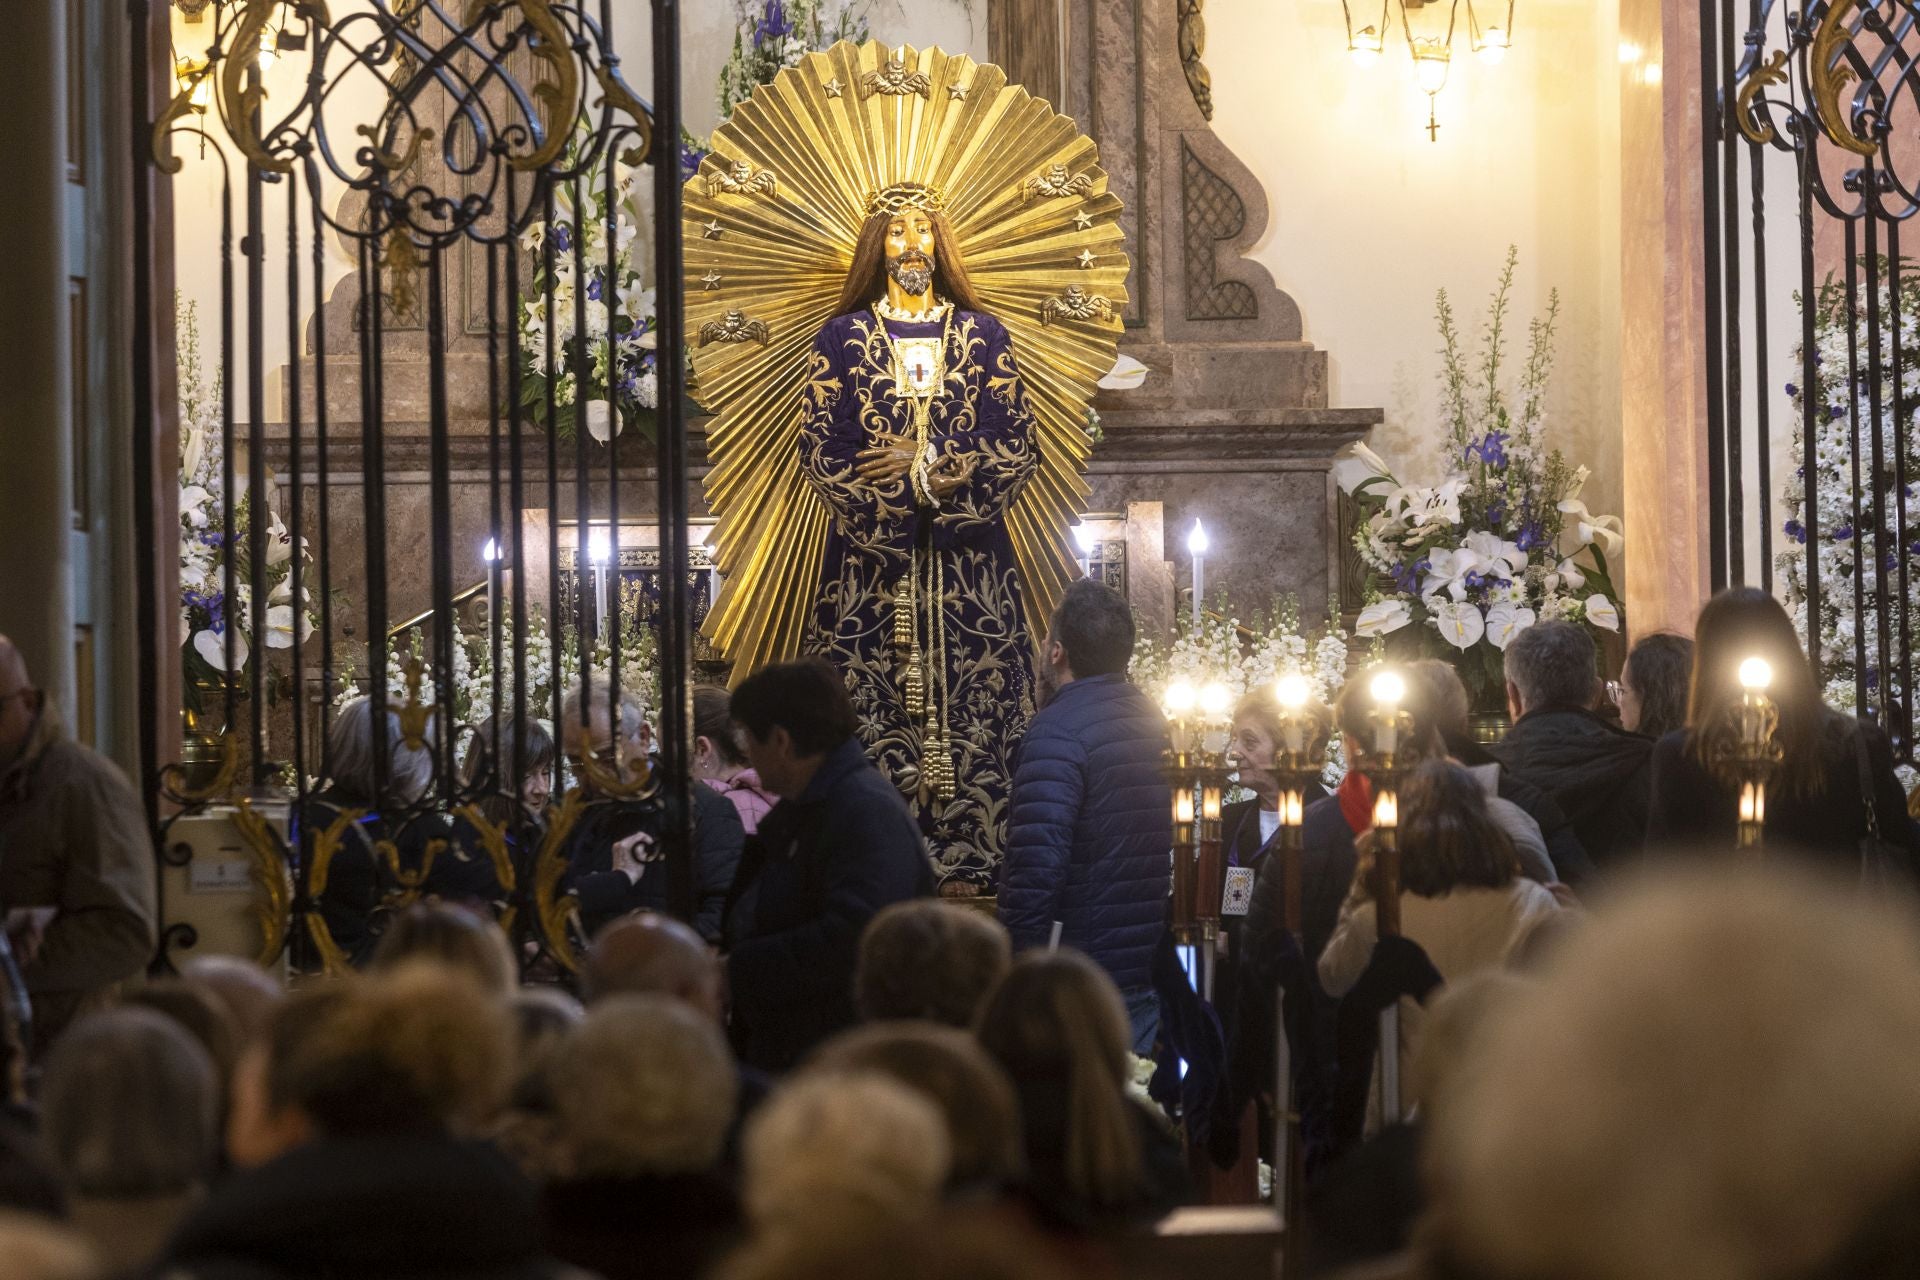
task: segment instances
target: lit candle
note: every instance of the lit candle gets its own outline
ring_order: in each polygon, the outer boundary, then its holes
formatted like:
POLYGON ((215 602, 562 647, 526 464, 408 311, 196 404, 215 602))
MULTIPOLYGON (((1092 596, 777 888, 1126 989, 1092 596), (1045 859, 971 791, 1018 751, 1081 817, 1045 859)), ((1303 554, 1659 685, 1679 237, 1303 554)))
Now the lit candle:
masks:
POLYGON ((1194 819, 1193 795, 1191 789, 1182 787, 1174 794, 1175 823, 1181 825, 1190 825, 1194 819))
POLYGON ((1208 821, 1218 821, 1220 817, 1222 797, 1220 789, 1215 786, 1207 786, 1202 788, 1202 805, 1201 812, 1202 818, 1208 821))
POLYGON ((610 634, 610 624, 608 600, 608 566, 612 555, 607 530, 595 528, 589 530, 589 557, 595 565, 596 617, 602 636, 610 634))
POLYGON ((1296 755, 1304 750, 1304 719, 1302 712, 1310 694, 1310 688, 1305 678, 1298 673, 1290 673, 1281 677, 1276 686, 1276 698, 1282 710, 1281 721, 1283 744, 1287 751, 1296 755))
POLYGON ((1389 669, 1380 671, 1373 677, 1369 687, 1376 708, 1374 752, 1388 756, 1397 748, 1398 708, 1405 695, 1404 681, 1398 673, 1389 669))
POLYGON ((1738 669, 1738 680, 1742 687, 1750 692, 1763 692, 1770 687, 1772 673, 1770 665, 1765 659, 1758 656, 1751 656, 1742 661, 1738 669))
POLYGON ((1756 781, 1749 781, 1742 784, 1738 802, 1738 813, 1739 821, 1744 824, 1763 824, 1765 819, 1765 797, 1764 784, 1756 781))
POLYGON ((1303 821, 1304 795, 1300 790, 1290 790, 1282 791, 1279 800, 1279 808, 1280 824, 1285 827, 1300 827, 1303 821))
POLYGON ((1228 689, 1217 680, 1205 685, 1198 696, 1203 722, 1202 749, 1212 754, 1225 752, 1231 733, 1231 695, 1228 689))
POLYGON ((1073 534, 1080 551, 1079 563, 1083 577, 1091 577, 1092 558, 1097 544, 1095 536, 1090 526, 1083 522, 1073 526, 1073 534))
POLYGON ((1188 718, 1195 706, 1198 695, 1192 685, 1184 680, 1176 680, 1167 687, 1164 697, 1164 709, 1171 724, 1172 744, 1175 751, 1183 753, 1189 749, 1189 734, 1188 718))
POLYGON ((1187 545, 1192 557, 1193 586, 1191 619, 1194 631, 1198 632, 1201 624, 1204 589, 1204 556, 1209 547, 1209 540, 1200 520, 1196 518, 1187 540, 1187 545))
POLYGON ((1391 830, 1397 827, 1397 794, 1389 790, 1382 790, 1376 796, 1373 813, 1374 824, 1376 828, 1391 830))
POLYGON ((482 550, 483 565, 486 574, 487 624, 490 632, 498 620, 499 587, 500 565, 503 553, 496 538, 489 538, 482 550))

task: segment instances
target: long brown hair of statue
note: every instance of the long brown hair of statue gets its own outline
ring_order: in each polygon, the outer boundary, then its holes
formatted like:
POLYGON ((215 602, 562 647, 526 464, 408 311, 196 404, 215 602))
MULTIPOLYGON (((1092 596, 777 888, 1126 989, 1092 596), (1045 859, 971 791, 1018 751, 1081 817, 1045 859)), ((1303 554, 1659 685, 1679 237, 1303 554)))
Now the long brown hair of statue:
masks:
MULTIPOLYGON (((887 230, 893 215, 883 212, 870 215, 861 229, 843 291, 833 313, 835 317, 858 313, 869 309, 886 291, 887 279, 886 246, 887 230)), ((934 293, 953 303, 958 310, 985 312, 974 290, 949 223, 940 212, 930 213, 934 240, 934 293)))

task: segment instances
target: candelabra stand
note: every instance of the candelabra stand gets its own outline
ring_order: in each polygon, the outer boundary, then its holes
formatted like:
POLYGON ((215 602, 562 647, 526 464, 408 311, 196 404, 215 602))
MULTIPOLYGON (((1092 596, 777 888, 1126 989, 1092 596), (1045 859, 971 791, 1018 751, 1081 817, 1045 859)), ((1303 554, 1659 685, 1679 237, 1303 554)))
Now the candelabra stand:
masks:
MULTIPOLYGON (((1376 910, 1376 935, 1381 938, 1400 935, 1400 852, 1397 840, 1398 816, 1398 787, 1404 768, 1403 747, 1414 723, 1402 705, 1405 695, 1404 679, 1391 669, 1377 672, 1369 686, 1374 706, 1370 712, 1371 740, 1357 765, 1373 787, 1373 805, 1371 890, 1376 910)), ((1399 1049, 1399 1010, 1397 999, 1381 1011, 1379 1041, 1380 1112, 1383 1125, 1398 1123, 1402 1113, 1399 1049)))
POLYGON ((1767 692, 1771 681, 1771 667, 1761 658, 1751 657, 1742 662, 1737 676, 1743 689, 1739 700, 1726 710, 1730 731, 1720 738, 1714 750, 1719 763, 1738 780, 1737 847, 1760 851, 1764 841, 1766 785, 1782 758, 1782 749, 1777 741, 1778 708, 1767 692))
POLYGON ((1229 773, 1226 755, 1230 724, 1228 697, 1225 687, 1210 683, 1197 696, 1183 683, 1169 688, 1167 702, 1172 743, 1164 761, 1172 792, 1174 843, 1172 930, 1191 985, 1210 1003, 1213 995, 1225 876, 1220 816, 1223 792, 1229 773))
MULTIPOLYGON (((1284 925, 1302 956, 1307 954, 1303 936, 1303 816, 1306 785, 1320 773, 1321 761, 1310 758, 1308 749, 1314 739, 1310 689, 1302 676, 1284 676, 1276 686, 1281 737, 1272 763, 1279 783, 1279 838, 1276 852, 1284 896, 1284 925)), ((1273 1204, 1280 1213, 1288 1241, 1283 1253, 1283 1276, 1297 1276, 1302 1253, 1297 1243, 1304 1197, 1304 1151, 1297 1075, 1291 1060, 1284 987, 1276 987, 1276 1109, 1274 1141, 1273 1204)))

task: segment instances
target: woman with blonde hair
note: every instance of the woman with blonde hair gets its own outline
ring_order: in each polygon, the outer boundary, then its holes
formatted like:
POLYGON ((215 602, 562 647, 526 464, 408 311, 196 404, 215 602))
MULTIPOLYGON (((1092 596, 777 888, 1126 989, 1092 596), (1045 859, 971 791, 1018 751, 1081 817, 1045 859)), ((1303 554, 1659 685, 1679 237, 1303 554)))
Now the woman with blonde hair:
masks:
POLYGON ((1104 970, 1077 952, 1063 951, 1022 955, 988 999, 975 1032, 982 1046, 1007 1072, 1019 1097, 1031 1191, 1042 1212, 1066 1226, 1082 1229, 1133 1226, 1155 1221, 1185 1198, 1190 1188, 1177 1139, 1162 1117, 1128 1094, 1132 1069, 1130 1024, 1120 994, 1104 970))

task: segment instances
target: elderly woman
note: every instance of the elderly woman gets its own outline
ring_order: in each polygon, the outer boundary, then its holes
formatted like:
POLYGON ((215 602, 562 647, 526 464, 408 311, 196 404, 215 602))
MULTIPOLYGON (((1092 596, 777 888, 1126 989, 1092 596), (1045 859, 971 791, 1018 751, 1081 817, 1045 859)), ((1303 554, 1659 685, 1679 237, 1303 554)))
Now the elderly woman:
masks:
POLYGON ((434 779, 431 747, 407 745, 397 712, 386 712, 384 760, 377 748, 371 699, 355 698, 336 713, 327 735, 327 782, 308 801, 300 817, 296 835, 309 894, 317 899, 319 919, 328 937, 353 966, 365 964, 383 926, 385 899, 398 887, 390 865, 380 852, 382 842, 393 842, 403 867, 412 872, 425 864, 429 842, 449 837, 446 821, 437 814, 409 813, 425 796, 434 779), (330 831, 337 831, 333 854, 326 864, 324 885, 317 888, 319 841, 330 831))
MULTIPOLYGON (((543 835, 558 754, 551 734, 539 720, 530 718, 519 724, 516 744, 515 724, 507 717, 497 723, 490 716, 475 729, 462 768, 462 784, 470 791, 486 785, 493 790, 477 803, 482 817, 505 835, 515 889, 529 876, 543 835), (496 766, 493 758, 496 747, 501 758, 496 766), (518 778, 507 776, 517 769, 518 778)), ((508 908, 512 895, 474 823, 462 813, 452 820, 454 843, 435 862, 423 890, 428 894, 501 914, 508 908)))

